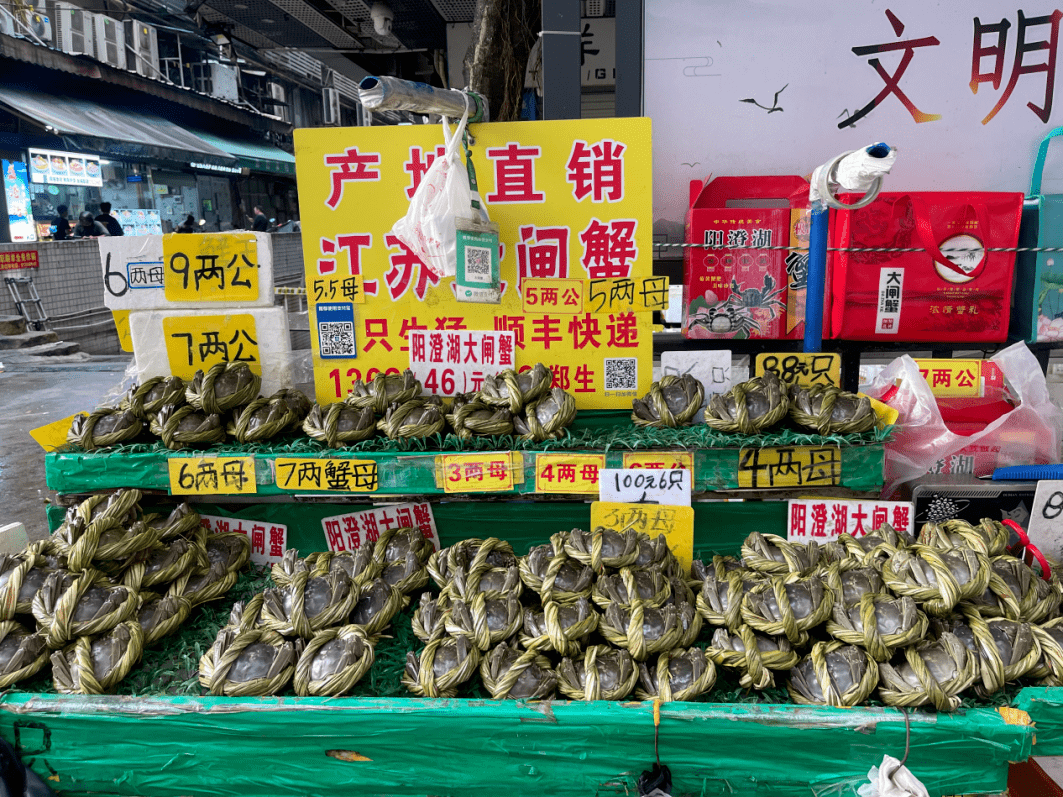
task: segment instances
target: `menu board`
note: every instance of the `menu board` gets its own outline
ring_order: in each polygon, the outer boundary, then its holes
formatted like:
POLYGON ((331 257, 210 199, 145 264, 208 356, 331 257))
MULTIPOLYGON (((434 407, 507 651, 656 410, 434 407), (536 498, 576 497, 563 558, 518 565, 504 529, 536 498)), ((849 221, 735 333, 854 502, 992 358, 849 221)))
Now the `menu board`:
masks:
POLYGON ((148 209, 141 209, 119 208, 111 211, 122 227, 124 235, 129 236, 137 235, 162 234, 160 210, 148 209))
POLYGON ((28 149, 30 182, 42 184, 88 186, 102 187, 102 171, 99 157, 58 151, 28 149))
POLYGON ((20 161, 0 160, 2 170, 11 242, 31 242, 37 240, 32 214, 26 165, 20 161))

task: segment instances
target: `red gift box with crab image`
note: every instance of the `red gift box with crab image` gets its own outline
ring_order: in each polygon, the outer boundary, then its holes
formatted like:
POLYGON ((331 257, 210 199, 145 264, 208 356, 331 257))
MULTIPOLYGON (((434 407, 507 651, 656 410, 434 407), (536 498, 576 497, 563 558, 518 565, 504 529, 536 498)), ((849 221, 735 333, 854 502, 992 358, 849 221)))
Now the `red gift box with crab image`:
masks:
POLYGON ((686 219, 686 243, 696 245, 685 250, 684 263, 683 334, 691 339, 802 338, 808 254, 808 182, 799 176, 710 177, 705 183, 695 180, 690 183, 690 205, 686 219), (804 247, 805 251, 786 250, 787 246, 804 247))

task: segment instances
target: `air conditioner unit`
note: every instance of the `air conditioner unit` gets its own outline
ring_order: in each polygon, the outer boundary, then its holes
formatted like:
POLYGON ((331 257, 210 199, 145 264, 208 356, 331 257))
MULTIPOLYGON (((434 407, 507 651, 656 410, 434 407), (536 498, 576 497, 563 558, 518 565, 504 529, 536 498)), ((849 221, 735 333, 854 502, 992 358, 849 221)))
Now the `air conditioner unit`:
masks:
MULTIPOLYGON (((287 98, 285 89, 283 85, 277 83, 269 82, 268 86, 270 97, 280 103, 286 103, 287 98)), ((279 118, 285 122, 291 123, 290 108, 286 105, 272 105, 268 108, 267 112, 279 118)))
POLYGON ((160 78, 157 32, 153 26, 134 20, 126 20, 125 27, 126 59, 127 68, 143 76, 156 79, 160 78))
POLYGON ((16 30, 17 26, 11 9, 9 5, 5 3, 0 3, 0 33, 9 36, 14 36, 21 33, 21 29, 16 30))
POLYGON ((227 64, 211 63, 210 68, 212 88, 211 95, 217 98, 230 100, 235 102, 240 100, 240 85, 238 68, 227 64))
POLYGON ((125 69, 127 62, 125 46, 125 29, 122 22, 103 15, 97 15, 95 19, 95 35, 96 59, 120 69, 125 69))
POLYGON ((340 101, 338 89, 325 87, 323 90, 323 126, 339 126, 341 122, 340 119, 340 101))
MULTIPOLYGON (((47 42, 53 41, 53 29, 51 17, 46 13, 45 0, 33 0, 22 13, 22 20, 31 33, 42 41, 47 42)), ((16 30, 21 35, 25 34, 23 30, 16 30)), ((16 10, 16 16, 20 13, 16 10)))
POLYGON ((53 16, 55 27, 56 37, 62 50, 68 54, 75 55, 85 54, 95 56, 94 37, 94 22, 95 14, 88 12, 77 6, 63 2, 55 2, 53 16))

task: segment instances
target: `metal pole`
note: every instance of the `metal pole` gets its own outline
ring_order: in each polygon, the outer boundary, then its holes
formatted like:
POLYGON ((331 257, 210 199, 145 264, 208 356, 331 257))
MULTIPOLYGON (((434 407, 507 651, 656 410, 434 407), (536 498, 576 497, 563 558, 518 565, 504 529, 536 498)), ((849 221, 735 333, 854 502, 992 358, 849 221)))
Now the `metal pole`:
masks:
POLYGON ((179 33, 177 36, 177 44, 178 62, 180 86, 185 89, 185 85, 183 73, 183 61, 181 40, 179 33))
POLYGON ((544 120, 581 119, 580 89, 581 51, 580 0, 542 0, 542 42, 544 120))
POLYGON ((636 117, 642 115, 643 83, 643 34, 644 0, 625 0, 616 4, 616 93, 616 117, 636 117))
POLYGON ((822 352, 822 336, 828 231, 829 209, 825 208, 812 210, 809 238, 809 254, 806 293, 804 348, 806 352, 822 352))

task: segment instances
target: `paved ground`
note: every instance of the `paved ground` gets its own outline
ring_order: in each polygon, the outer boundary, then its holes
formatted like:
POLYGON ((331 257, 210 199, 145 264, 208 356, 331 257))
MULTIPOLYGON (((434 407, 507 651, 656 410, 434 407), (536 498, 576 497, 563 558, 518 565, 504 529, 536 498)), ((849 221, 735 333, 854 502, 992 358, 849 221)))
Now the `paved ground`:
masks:
POLYGON ((43 538, 48 534, 45 511, 46 503, 54 497, 45 485, 44 451, 29 435, 29 430, 82 411, 88 411, 104 401, 110 391, 122 382, 129 357, 96 357, 77 363, 42 363, 12 362, 0 356, 6 370, 0 373, 0 525, 15 521, 24 523, 31 540, 43 538))

